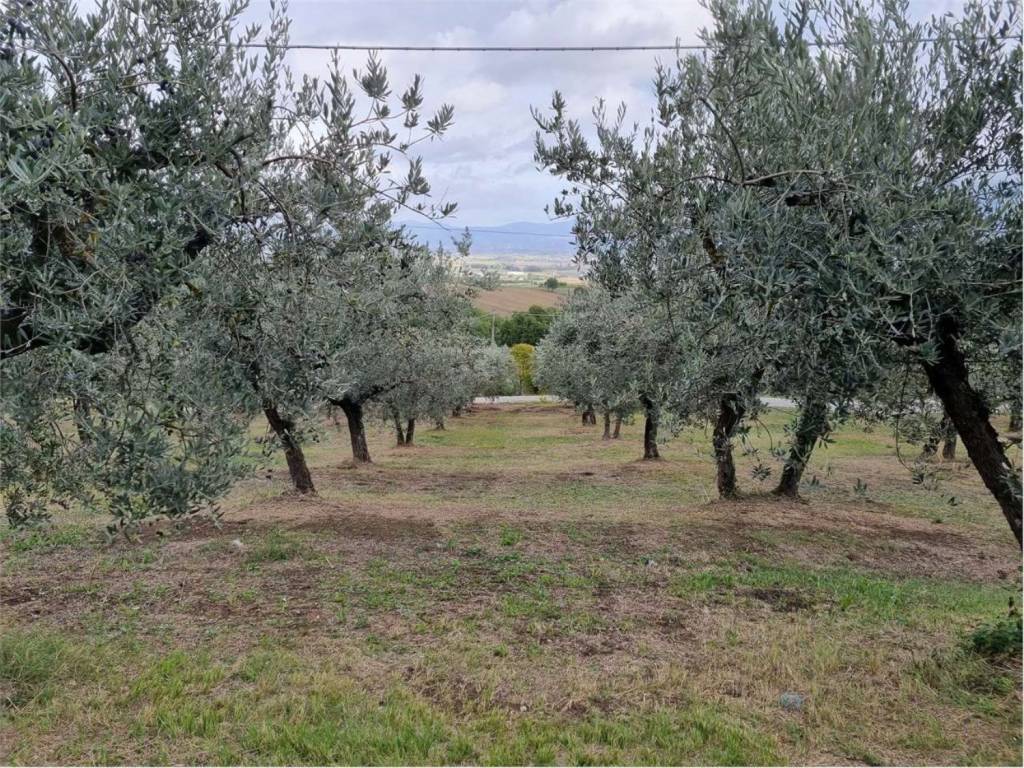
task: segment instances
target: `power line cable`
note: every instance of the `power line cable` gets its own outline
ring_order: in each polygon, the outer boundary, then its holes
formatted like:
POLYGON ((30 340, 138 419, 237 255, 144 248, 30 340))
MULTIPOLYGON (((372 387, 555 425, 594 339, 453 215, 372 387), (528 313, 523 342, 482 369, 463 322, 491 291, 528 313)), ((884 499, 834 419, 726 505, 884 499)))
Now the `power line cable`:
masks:
MULTIPOLYGON (((420 52, 443 53, 473 52, 488 53, 564 53, 700 51, 718 49, 724 46, 699 43, 664 45, 518 45, 443 46, 439 45, 375 45, 338 43, 326 44, 297 43, 275 44, 263 42, 248 43, 217 43, 221 47, 286 50, 386 52, 420 52)), ((879 41, 883 44, 915 43, 931 44, 945 38, 931 37, 915 38, 897 38, 879 41)), ((994 39, 998 41, 1021 41, 1021 34, 990 37, 986 36, 952 36, 955 41, 994 39)), ((805 41, 810 48, 834 48, 850 44, 848 40, 825 40, 821 41, 805 41)), ((51 52, 22 43, 15 43, 16 47, 22 50, 46 54, 51 52)), ((74 54, 63 54, 67 59, 81 58, 74 54)))
MULTIPOLYGON (((527 45, 435 46, 400 45, 311 44, 288 44, 275 46, 265 43, 250 43, 237 46, 245 48, 282 48, 290 50, 364 51, 413 52, 510 52, 514 53, 561 52, 600 52, 689 51, 708 50, 722 47, 708 44, 640 45, 581 45, 577 46, 563 45, 527 45)), ((932 44, 944 38, 932 37, 916 38, 898 38, 880 41, 886 44, 892 44, 913 42, 932 44)), ((840 47, 848 44, 847 40, 823 41, 807 41, 809 47, 840 47)), ((1020 40, 1020 35, 1010 36, 998 36, 994 39, 1002 41, 1020 40)), ((973 40, 988 39, 987 36, 955 37, 958 40, 973 40)))

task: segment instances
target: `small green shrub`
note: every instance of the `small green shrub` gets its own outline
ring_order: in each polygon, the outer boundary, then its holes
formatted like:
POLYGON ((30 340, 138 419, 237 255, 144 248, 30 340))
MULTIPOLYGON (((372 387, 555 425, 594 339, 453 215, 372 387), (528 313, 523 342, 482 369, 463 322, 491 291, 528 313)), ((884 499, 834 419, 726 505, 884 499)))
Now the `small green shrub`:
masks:
POLYGON ((501 545, 507 547, 514 546, 520 542, 523 536, 522 531, 513 527, 507 526, 503 526, 501 530, 500 541, 501 545))
POLYGON ((978 627, 968 636, 966 644, 969 650, 986 657, 1020 657, 1022 653, 1022 617, 1019 611, 1012 608, 1008 614, 978 627))

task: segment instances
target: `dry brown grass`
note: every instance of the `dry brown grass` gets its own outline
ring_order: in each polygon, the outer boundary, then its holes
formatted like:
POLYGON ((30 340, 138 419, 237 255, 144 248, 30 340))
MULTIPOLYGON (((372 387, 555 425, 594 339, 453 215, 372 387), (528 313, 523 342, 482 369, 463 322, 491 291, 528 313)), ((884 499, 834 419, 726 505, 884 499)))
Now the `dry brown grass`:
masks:
POLYGON ((961 633, 998 612, 1019 588, 1019 554, 980 483, 958 464, 935 490, 917 489, 886 447, 886 435, 847 432, 848 445, 868 441, 843 455, 843 436, 814 466, 828 480, 799 503, 768 498, 745 472, 746 497, 734 502, 707 501, 702 493, 712 469, 697 432, 667 446, 662 463, 636 462, 639 425, 628 425, 623 442, 604 442, 565 408, 487 408, 451 423, 447 432, 422 432, 417 450, 394 450, 385 428, 370 435, 375 464, 353 468, 343 455, 348 435, 332 431, 310 453, 320 497, 304 500, 289 493, 283 468, 238 488, 220 525, 151 526, 134 540, 31 547, 7 538, 1 598, 6 623, 19 631, 42 628, 109 660, 109 674, 91 673, 87 695, 60 679, 45 696, 0 720, 0 756, 30 762, 346 762, 568 762, 1017 763, 1020 759, 1020 662, 1000 665, 958 655, 961 633), (398 714, 421 711, 445 724, 444 751, 344 751, 322 733, 357 727, 398 690, 398 714), (133 698, 118 691, 162 667, 174 650, 188 650, 188 696, 170 705, 150 691, 133 698), (256 722, 273 731, 298 722, 313 729, 272 747, 247 737, 256 722), (344 691, 345 720, 320 722, 305 703, 344 691), (235 675, 266 656, 288 669, 255 677, 259 700, 235 675), (172 726, 201 705, 231 714, 183 733, 172 726), (777 702, 784 690, 808 696, 802 712, 783 711, 777 702), (868 495, 852 492, 855 478, 867 478, 868 495), (962 501, 954 508, 944 501, 954 491, 962 501))

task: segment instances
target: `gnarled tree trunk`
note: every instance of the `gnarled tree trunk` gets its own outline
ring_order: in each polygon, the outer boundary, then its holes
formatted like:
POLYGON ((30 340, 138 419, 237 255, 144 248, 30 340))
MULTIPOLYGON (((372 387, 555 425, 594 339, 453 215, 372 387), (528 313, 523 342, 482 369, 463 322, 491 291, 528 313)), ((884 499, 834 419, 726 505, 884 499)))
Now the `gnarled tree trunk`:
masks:
POLYGON ((797 497, 801 478, 818 439, 828 432, 827 414, 828 416, 827 403, 822 400, 808 399, 801 413, 793 439, 792 446, 781 475, 779 484, 774 491, 775 496, 797 497))
POLYGON ((945 460, 954 460, 956 457, 957 435, 956 429, 952 422, 948 416, 944 416, 940 425, 940 431, 943 437, 942 450, 942 458, 945 460))
POLYGON ((587 426, 596 425, 596 416, 592 405, 587 405, 582 414, 582 425, 587 426))
POLYGON ((398 412, 393 412, 392 418, 396 434, 396 445, 399 447, 406 445, 406 438, 398 412))
POLYGON ((84 446, 92 445, 93 439, 94 426, 92 420, 92 409, 88 398, 84 396, 75 396, 73 403, 73 420, 80 443, 84 446))
POLYGON ((607 440, 611 439, 611 421, 610 412, 606 410, 603 414, 603 432, 602 439, 607 440))
POLYGON ((621 430, 622 420, 622 414, 616 414, 616 418, 612 435, 612 439, 619 439, 621 430))
POLYGON ((998 503, 1019 545, 1022 541, 1021 477, 1005 455, 996 431, 990 423, 988 410, 982 398, 970 384, 966 361, 957 343, 957 330, 951 319, 939 324, 939 360, 934 363, 923 362, 923 367, 934 392, 943 404, 946 413, 954 424, 967 452, 984 483, 998 503))
POLYGON ((644 440, 644 460, 653 460, 660 459, 660 454, 658 450, 657 440, 659 419, 660 414, 658 406, 646 396, 640 399, 644 407, 645 413, 644 440))
POLYGON ((407 421, 405 436, 405 446, 412 446, 413 442, 415 427, 415 419, 412 418, 407 421))
POLYGON ((301 446, 294 436, 294 421, 281 415, 275 404, 269 401, 264 401, 263 409, 269 424, 280 441, 283 448, 291 480, 296 491, 304 494, 316 492, 301 446))
POLYGON ((1022 430, 1022 411, 1015 406, 1011 405, 1009 417, 1009 432, 1018 432, 1022 430))
POLYGON ((368 448, 363 417, 362 403, 347 397, 339 400, 331 400, 332 404, 341 407, 346 416, 349 430, 353 458, 356 463, 370 463, 371 459, 368 448))
POLYGON ((745 410, 739 399, 735 393, 727 393, 721 397, 719 414, 714 428, 713 443, 717 469, 716 478, 720 498, 735 498, 738 492, 736 480, 736 474, 731 441, 736 429, 743 417, 745 410))

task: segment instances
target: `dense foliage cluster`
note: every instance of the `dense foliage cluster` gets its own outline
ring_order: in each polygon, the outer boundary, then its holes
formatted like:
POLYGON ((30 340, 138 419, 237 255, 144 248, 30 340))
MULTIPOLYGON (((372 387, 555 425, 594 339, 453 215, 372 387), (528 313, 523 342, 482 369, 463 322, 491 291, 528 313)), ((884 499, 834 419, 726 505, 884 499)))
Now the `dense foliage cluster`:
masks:
MULTIPOLYGON (((795 497, 812 450, 850 416, 893 422, 927 456, 955 451, 957 437, 1021 539, 1021 480, 988 416, 997 407, 1020 413, 1021 325, 1021 53, 1018 8, 1010 2, 969 3, 960 15, 912 23, 902 0, 801 0, 779 7, 765 0, 707 0, 713 23, 700 49, 655 70, 656 111, 640 125, 598 103, 592 131, 569 117, 561 94, 536 115, 538 165, 567 182, 553 213, 574 217, 579 263, 589 280, 559 312, 537 306, 503 319, 473 313, 469 297, 495 277, 462 275, 457 256, 423 247, 394 221, 398 212, 444 218, 455 205, 433 201, 415 145, 441 137, 453 122, 454 108, 443 104, 427 119, 420 77, 396 92, 376 56, 347 79, 336 55, 322 78, 296 77, 285 64, 289 18, 274 7, 265 29, 240 27, 244 0, 103 0, 85 15, 68 0, 13 0, 0 44, 0 385, 1 494, 14 525, 43 518, 54 504, 82 504, 109 512, 120 527, 151 515, 179 516, 210 508, 252 465, 247 434, 254 419, 267 420, 266 448, 283 450, 296 491, 316 492, 302 446, 318 432, 325 408, 345 413, 355 462, 370 461, 364 420, 374 416, 394 425, 398 444, 410 444, 421 419, 438 427, 479 395, 548 390, 576 404, 587 423, 603 414, 606 438, 636 411, 644 414, 644 457, 658 458, 658 438, 690 422, 710 422, 720 495, 739 493, 733 454, 766 390, 795 399, 800 407, 780 459, 776 493, 795 497)), ((468 253, 468 232, 454 250, 468 253)))
POLYGON ((546 335, 559 312, 559 308, 548 308, 533 304, 525 311, 516 311, 507 316, 499 316, 495 313, 486 313, 479 309, 475 310, 476 317, 475 332, 482 338, 491 340, 495 343, 508 347, 522 343, 536 346, 546 335))
MULTIPOLYGON (((714 437, 721 495, 737 493, 730 446, 759 389, 789 395, 801 404, 776 492, 795 496, 811 450, 852 410, 877 404, 894 415, 912 406, 913 399, 893 398, 895 376, 910 377, 951 423, 1017 537, 1021 539, 1021 482, 989 420, 990 410, 1005 403, 1019 408, 1021 272, 1021 55, 1018 8, 1010 3, 967 4, 961 16, 914 23, 900 0, 798 2, 784 6, 780 16, 769 2, 713 0, 707 4, 714 20, 702 52, 687 53, 656 72, 657 111, 645 126, 627 124, 624 106, 613 117, 599 104, 592 138, 566 114, 565 100, 556 92, 549 112, 538 112, 537 162, 571 184, 555 204, 555 213, 575 216, 580 262, 611 302, 633 296, 659 344, 646 361, 666 389, 678 388, 680 372, 665 363, 675 355, 700 362, 688 375, 686 398, 665 397, 684 419, 717 400, 714 437)), ((542 356, 563 369, 577 344, 575 335, 562 333, 563 351, 542 356)), ((604 354, 596 347, 593 356, 576 365, 584 390, 604 354)))
MULTIPOLYGON (((374 403, 410 419, 458 408, 495 376, 494 354, 470 335, 468 301, 450 256, 419 247, 391 220, 399 209, 443 217, 455 207, 426 205, 429 187, 411 147, 441 135, 453 121, 447 104, 425 120, 420 78, 395 97, 382 64, 372 56, 351 89, 335 58, 325 79, 295 78, 284 63, 289 20, 275 9, 265 30, 240 27, 241 2, 103 2, 86 16, 65 0, 14 3, 0 64, 0 141, 3 273, 0 342, 4 396, 0 438, 3 491, 11 523, 41 518, 53 503, 81 503, 109 511, 120 526, 151 515, 178 516, 209 508, 248 467, 245 436, 253 415, 265 415, 276 445, 283 447, 297 491, 314 490, 300 444, 317 429, 317 412, 329 403, 340 404, 361 428, 362 407, 374 403), (246 48, 258 38, 266 49, 246 48)), ((370 458, 354 431, 353 448, 359 460, 370 458)))

